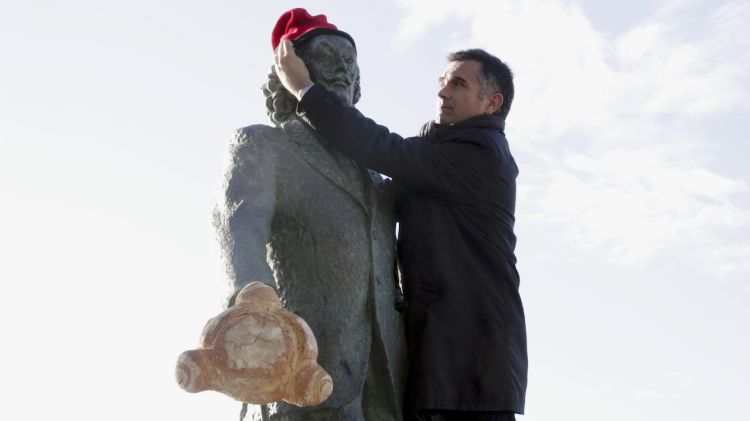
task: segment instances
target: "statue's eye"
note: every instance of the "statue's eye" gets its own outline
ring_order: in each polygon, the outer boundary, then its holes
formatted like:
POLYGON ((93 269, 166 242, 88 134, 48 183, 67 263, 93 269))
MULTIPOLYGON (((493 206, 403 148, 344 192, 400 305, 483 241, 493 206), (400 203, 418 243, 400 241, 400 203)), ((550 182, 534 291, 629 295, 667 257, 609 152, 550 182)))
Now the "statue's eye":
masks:
POLYGON ((327 51, 320 51, 315 54, 315 58, 319 61, 324 62, 330 61, 332 57, 331 53, 327 51))

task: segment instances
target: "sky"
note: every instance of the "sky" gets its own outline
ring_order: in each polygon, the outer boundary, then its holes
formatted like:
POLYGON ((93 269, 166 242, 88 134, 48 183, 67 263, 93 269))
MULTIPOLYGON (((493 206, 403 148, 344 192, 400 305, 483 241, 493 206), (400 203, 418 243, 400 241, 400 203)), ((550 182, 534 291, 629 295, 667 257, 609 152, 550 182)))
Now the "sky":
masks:
POLYGON ((518 167, 517 252, 529 339, 529 385, 525 421, 738 421, 750 419, 750 334, 750 150, 747 140, 750 85, 750 1, 441 0, 329 1, 24 1, 0 0, 0 281, 0 328, 3 333, 0 419, 237 420, 240 404, 215 392, 188 394, 177 386, 173 371, 178 354, 196 346, 204 322, 220 312, 227 291, 211 219, 230 136, 235 129, 251 124, 269 124, 260 87, 273 63, 269 36, 276 19, 292 6, 323 14, 357 41, 363 96, 357 107, 366 115, 407 137, 434 116, 438 81, 450 50, 482 47, 506 61, 515 73, 516 94, 506 130, 518 167))

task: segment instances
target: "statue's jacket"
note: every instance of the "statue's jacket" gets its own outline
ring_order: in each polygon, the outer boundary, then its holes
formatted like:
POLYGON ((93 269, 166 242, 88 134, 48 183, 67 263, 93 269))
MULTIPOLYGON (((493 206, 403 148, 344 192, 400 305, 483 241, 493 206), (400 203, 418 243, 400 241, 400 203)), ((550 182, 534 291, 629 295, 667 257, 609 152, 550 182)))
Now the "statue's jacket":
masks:
POLYGON ((405 375, 405 340, 402 316, 395 309, 398 288, 394 278, 395 239, 392 197, 383 187, 382 177, 377 173, 358 168, 351 160, 326 149, 303 123, 295 119, 279 128, 257 125, 239 129, 230 145, 223 192, 216 209, 215 220, 225 259, 227 273, 235 293, 251 281, 261 281, 277 289, 284 307, 302 317, 310 326, 317 339, 320 365, 333 377, 334 391, 322 407, 338 408, 352 401, 362 391, 371 347, 382 350, 388 363, 377 370, 384 370, 389 384, 384 392, 394 404, 394 413, 399 413, 405 375))
POLYGON ((314 85, 300 100, 297 111, 325 141, 363 166, 390 177, 398 188, 398 255, 406 304, 409 371, 406 401, 416 410, 433 409, 524 412, 527 377, 526 331, 514 251, 516 240, 514 232, 517 167, 504 134, 504 118, 493 115, 480 115, 452 125, 428 125, 422 136, 403 138, 341 103, 336 96, 319 85, 314 85))

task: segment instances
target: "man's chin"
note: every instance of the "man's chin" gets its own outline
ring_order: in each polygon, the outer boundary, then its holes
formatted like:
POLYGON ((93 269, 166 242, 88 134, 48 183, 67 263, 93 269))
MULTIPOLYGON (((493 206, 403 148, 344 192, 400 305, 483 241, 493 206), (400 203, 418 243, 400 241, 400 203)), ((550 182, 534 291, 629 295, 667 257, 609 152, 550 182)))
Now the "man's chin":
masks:
POLYGON ((439 124, 451 124, 454 122, 450 117, 440 114, 438 114, 435 119, 435 122, 439 124))

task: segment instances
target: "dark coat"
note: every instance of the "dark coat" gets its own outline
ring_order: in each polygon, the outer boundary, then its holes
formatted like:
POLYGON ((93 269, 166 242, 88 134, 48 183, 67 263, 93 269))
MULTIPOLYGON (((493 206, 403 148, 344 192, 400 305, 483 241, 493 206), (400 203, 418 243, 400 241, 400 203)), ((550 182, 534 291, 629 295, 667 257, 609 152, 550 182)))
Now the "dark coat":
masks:
MULTIPOLYGON (((250 282, 260 281, 277 288, 284 307, 302 317, 310 326, 317 340, 319 364, 333 377, 333 394, 320 406, 307 409, 342 408, 361 395, 373 352, 387 361, 381 371, 384 384, 370 385, 381 391, 390 408, 382 419, 399 419, 406 349, 402 317, 395 309, 397 287, 394 278, 395 242, 393 206, 389 195, 381 190, 381 177, 376 173, 358 169, 351 160, 331 152, 319 143, 304 124, 295 120, 279 128, 257 125, 238 130, 231 144, 223 191, 215 216, 228 276, 233 285, 230 305, 237 292, 250 282)), ((304 410, 281 402, 278 412, 300 412, 304 410)))
POLYGON ((407 334, 409 347, 408 402, 415 409, 443 409, 523 412, 527 379, 527 360, 524 312, 518 290, 519 280, 515 265, 515 236, 513 232, 517 169, 504 135, 504 119, 485 114, 451 126, 432 125, 426 136, 404 139, 340 103, 334 95, 316 84, 306 93, 297 110, 324 140, 362 165, 391 177, 400 194, 398 253, 407 308, 407 334))

